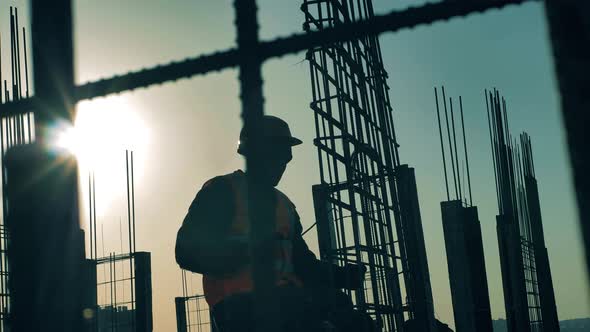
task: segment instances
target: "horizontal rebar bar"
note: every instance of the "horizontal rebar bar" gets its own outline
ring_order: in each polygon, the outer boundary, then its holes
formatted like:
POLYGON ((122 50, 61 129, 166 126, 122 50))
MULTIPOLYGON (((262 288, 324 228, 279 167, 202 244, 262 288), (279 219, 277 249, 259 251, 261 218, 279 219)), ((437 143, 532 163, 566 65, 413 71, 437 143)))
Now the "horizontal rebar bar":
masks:
MULTIPOLYGON (((305 50, 322 45, 356 39, 365 35, 393 32, 418 26, 465 16, 474 13, 480 13, 493 9, 500 9, 509 5, 518 5, 528 2, 540 2, 540 0, 481 0, 476 2, 453 2, 445 1, 437 3, 431 3, 418 7, 413 7, 402 11, 396 10, 384 15, 377 15, 370 19, 313 32, 297 34, 259 43, 257 53, 261 61, 305 50)), ((238 66, 240 59, 240 50, 235 48, 183 60, 93 82, 88 83, 75 87, 74 97, 76 102, 148 87, 238 66)), ((0 105, 0 116, 4 117, 27 112, 35 108, 36 100, 30 97, 0 105)))

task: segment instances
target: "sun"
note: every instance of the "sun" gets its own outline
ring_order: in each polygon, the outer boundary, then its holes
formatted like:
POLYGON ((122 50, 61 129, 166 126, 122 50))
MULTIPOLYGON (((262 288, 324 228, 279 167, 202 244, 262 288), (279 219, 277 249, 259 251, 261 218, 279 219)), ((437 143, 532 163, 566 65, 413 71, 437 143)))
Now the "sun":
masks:
POLYGON ((126 150, 134 151, 134 175, 136 186, 144 172, 144 162, 149 141, 149 132, 145 124, 130 101, 122 96, 116 96, 81 102, 77 105, 77 114, 73 127, 60 128, 56 143, 58 147, 71 151, 77 157, 83 197, 87 196, 88 174, 95 173, 96 183, 97 216, 105 214, 115 201, 123 199, 126 195, 126 165, 125 154, 126 150))

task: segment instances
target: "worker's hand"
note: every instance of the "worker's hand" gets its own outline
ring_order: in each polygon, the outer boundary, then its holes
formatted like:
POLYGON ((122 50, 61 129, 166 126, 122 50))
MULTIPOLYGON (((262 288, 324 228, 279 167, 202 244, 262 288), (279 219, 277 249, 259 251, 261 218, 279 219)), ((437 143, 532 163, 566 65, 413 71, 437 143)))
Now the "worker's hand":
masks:
POLYGON ((348 264, 343 267, 346 288, 351 290, 356 289, 362 288, 366 271, 366 267, 364 265, 348 264))

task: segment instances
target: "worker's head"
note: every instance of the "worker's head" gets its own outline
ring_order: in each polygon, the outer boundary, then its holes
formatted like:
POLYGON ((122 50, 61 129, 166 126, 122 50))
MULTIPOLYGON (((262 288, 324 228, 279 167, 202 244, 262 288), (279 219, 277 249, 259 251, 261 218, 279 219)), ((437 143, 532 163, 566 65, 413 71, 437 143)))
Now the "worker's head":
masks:
MULTIPOLYGON (((260 134, 262 139, 258 146, 264 157, 264 161, 261 166, 263 167, 261 174, 263 180, 274 186, 278 184, 285 170, 288 163, 292 158, 292 146, 299 145, 302 141, 292 136, 288 124, 281 119, 270 115, 265 115, 262 119, 261 130, 260 134)), ((238 153, 246 157, 253 147, 250 146, 249 133, 243 128, 240 134, 240 138, 238 146, 238 153)))

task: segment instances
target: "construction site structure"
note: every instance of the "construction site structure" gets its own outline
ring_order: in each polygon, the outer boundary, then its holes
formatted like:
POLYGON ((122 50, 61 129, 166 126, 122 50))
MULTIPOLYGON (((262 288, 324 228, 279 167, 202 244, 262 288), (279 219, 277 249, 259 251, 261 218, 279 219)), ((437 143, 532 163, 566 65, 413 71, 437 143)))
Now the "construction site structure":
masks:
POLYGON ((205 296, 201 294, 193 294, 193 290, 189 286, 189 280, 193 275, 191 271, 182 270, 182 288, 183 296, 174 298, 176 316, 177 332, 218 332, 217 326, 213 317, 209 306, 206 301, 205 296))
POLYGON ((441 201, 441 212, 453 309, 456 332, 493 332, 490 301, 480 221, 478 215, 478 209, 473 203, 467 144, 464 122, 463 105, 461 95, 459 99, 460 121, 462 133, 462 141, 459 137, 459 148, 463 142, 462 153, 457 147, 457 140, 453 102, 452 97, 447 100, 444 87, 442 87, 442 111, 439 105, 439 98, 438 89, 434 90, 446 192, 446 201, 441 201), (461 178, 462 170, 465 170, 466 178, 461 178), (444 110, 444 117, 440 115, 444 110))
POLYGON ((526 133, 520 134, 520 140, 512 140, 508 124, 507 107, 505 100, 495 88, 492 92, 485 91, 496 184, 499 213, 496 218, 507 325, 509 332, 550 332, 559 331, 559 325, 547 250, 545 246, 542 224, 538 189, 535 174, 530 138, 526 133))
MULTIPOLYGON (((16 146, 31 143, 34 139, 33 113, 28 113, 5 117, 0 120, 0 167, 2 167, 1 181, 2 199, 2 217, 0 221, 0 332, 10 331, 10 320, 11 304, 9 283, 10 279, 10 273, 8 255, 10 236, 7 225, 8 197, 6 193, 6 176, 5 167, 6 163, 5 156, 8 149, 16 146)), ((27 31, 25 27, 19 27, 19 21, 18 8, 11 6, 9 14, 10 30, 9 42, 10 50, 9 58, 11 65, 9 75, 4 76, 0 68, 0 102, 5 103, 16 101, 29 97, 30 91, 28 63, 29 63, 27 43, 27 31)), ((5 60, 0 54, 0 67, 5 60)))
MULTIPOLYGON (((228 68, 239 68, 241 107, 245 127, 257 128, 264 113, 262 88, 261 67, 267 60, 322 45, 356 39, 367 34, 378 34, 427 25, 453 18, 532 1, 514 0, 443 1, 391 12, 361 21, 347 23, 312 33, 301 33, 265 41, 259 40, 255 0, 235 1, 238 46, 165 64, 78 85, 74 81, 74 67, 71 0, 31 0, 35 96, 0 104, 0 112, 4 121, 11 116, 35 111, 35 138, 45 142, 45 129, 62 122, 71 124, 75 114, 74 105, 80 101, 206 74, 228 68)), ((21 270, 9 270, 16 275, 9 284, 10 290, 19 289, 26 293, 14 292, 11 298, 11 313, 17 331, 46 330, 81 331, 79 298, 80 264, 84 257, 78 249, 85 247, 77 240, 80 235, 75 175, 77 167, 74 159, 53 157, 47 146, 34 150, 24 150, 14 146, 6 155, 4 168, 10 209, 6 215, 6 225, 19 225, 21 230, 34 230, 36 234, 9 234, 9 261, 21 261, 21 270), (30 256, 25 243, 34 243, 43 250, 40 257, 30 256), (23 180, 34 178, 39 180, 35 185, 23 186, 23 180), (14 305, 18 296, 21 306, 14 305), (50 165, 53 172, 45 172, 50 165), (34 237, 40 232, 44 237, 34 237), (32 296, 38 301, 28 301, 32 296)), ((545 5, 567 133, 585 247, 587 267, 590 268, 590 210, 587 204, 590 180, 587 170, 590 162, 587 146, 589 134, 586 126, 589 116, 585 109, 590 97, 587 71, 590 67, 585 48, 589 29, 587 13, 590 3, 577 0, 545 0, 545 5)), ((257 169, 256 158, 247 157, 247 166, 252 171, 257 169)), ((255 275, 265 271, 264 267, 254 266, 255 275)), ((258 210, 250 209, 250 216, 257 216, 258 210)), ((256 203, 261 200, 255 195, 250 200, 256 203)), ((262 285, 257 277, 255 285, 262 285)), ((274 331, 266 326, 263 331, 274 331)))
POLYGON ((114 331, 144 332, 152 331, 153 327, 152 317, 151 256, 150 252, 135 252, 131 255, 127 254, 119 255, 111 254, 107 257, 97 259, 93 267, 97 273, 94 285, 89 284, 87 288, 95 290, 95 297, 99 299, 95 304, 93 319, 86 322, 89 327, 88 331, 95 331, 99 332, 114 331), (124 268, 130 265, 134 268, 131 270, 124 268))
POLYGON ((148 332, 153 330, 151 267, 151 253, 136 250, 135 192, 134 177, 134 158, 133 151, 125 151, 127 202, 127 237, 124 241, 122 226, 120 223, 121 253, 112 252, 106 253, 104 241, 104 232, 101 224, 102 253, 99 257, 98 244, 99 240, 96 207, 96 177, 95 172, 91 171, 88 177, 89 249, 90 255, 87 266, 85 282, 86 287, 85 306, 88 313, 84 328, 89 332, 123 331, 136 332, 148 332), (123 242, 127 242, 125 250, 123 242))
MULTIPOLYGON (((383 331, 405 331, 408 324, 420 331, 436 331, 436 325, 430 281, 414 172, 413 168, 400 164, 388 86, 386 82, 388 75, 384 68, 378 37, 370 34, 357 39, 321 45, 309 49, 305 55, 310 67, 312 99, 310 107, 313 112, 316 135, 314 142, 318 152, 320 183, 313 188, 319 246, 321 258, 342 265, 350 263, 366 265, 367 269, 365 288, 361 291, 349 291, 355 307, 369 313, 383 331)), ((326 0, 304 0, 301 8, 305 16, 304 31, 311 33, 370 19, 374 16, 372 1, 326 0)))

